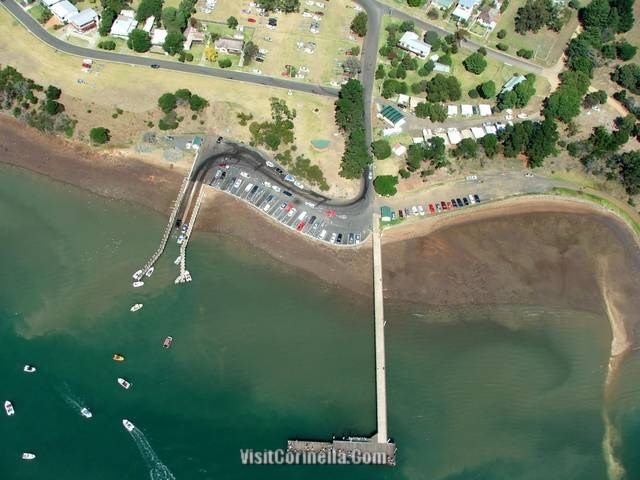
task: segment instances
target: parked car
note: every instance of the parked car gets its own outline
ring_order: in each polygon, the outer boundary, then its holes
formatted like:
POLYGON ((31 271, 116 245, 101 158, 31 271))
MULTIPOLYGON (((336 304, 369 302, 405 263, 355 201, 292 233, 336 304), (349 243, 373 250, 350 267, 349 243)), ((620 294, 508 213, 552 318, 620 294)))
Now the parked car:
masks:
POLYGON ((462 200, 459 198, 457 198, 456 201, 458 207, 462 207, 464 206, 462 200))
POLYGON ((249 178, 249 174, 246 172, 242 171, 241 170, 240 175, 245 178, 249 178))
POLYGON ((469 194, 471 195, 468 195, 469 200, 472 205, 476 203, 475 198, 474 200, 473 195, 469 194))
POLYGON ((435 208, 433 204, 429 204, 428 207, 431 214, 435 214, 436 212, 435 208))
MULTIPOLYGON (((451 203, 453 207, 457 207, 458 206, 456 200, 452 198, 451 201, 451 203)), ((459 205, 462 206, 462 204, 459 205)))
POLYGON ((465 197, 462 198, 462 199, 465 206, 468 206, 469 204, 469 200, 465 197))
POLYGON ((337 243, 339 244, 342 243, 343 234, 341 233, 340 233, 337 235, 336 242, 337 243))
POLYGON ((292 208, 288 211, 287 216, 288 217, 293 217, 293 214, 294 216, 297 210, 296 208, 292 208))
POLYGON ((265 163, 267 167, 272 168, 276 167, 274 163, 270 161, 266 161, 265 163))
POLYGON ((403 219, 404 217, 404 213, 402 209, 400 209, 399 208, 398 213, 399 218, 403 219))
POLYGON ((321 241, 322 240, 326 237, 327 231, 323 229, 318 237, 321 241))
POLYGON ((443 201, 441 201, 440 204, 441 206, 443 211, 447 210, 447 204, 443 201))
POLYGON ((279 188, 277 185, 273 185, 272 188, 273 190, 277 192, 281 192, 280 186, 279 188))
POLYGON ((350 233, 348 237, 348 244, 353 245, 355 241, 355 237, 353 233, 350 233))
POLYGON ((337 234, 336 232, 333 232, 331 235, 329 242, 332 244, 336 242, 337 234))
POLYGON ((292 193, 288 191, 284 190, 282 193, 287 196, 290 197, 292 196, 292 193))
POLYGON ((222 136, 219 136, 216 141, 217 144, 220 144, 222 142, 223 138, 222 136))
POLYGON ((436 203, 438 204, 436 204, 436 209, 438 213, 442 212, 442 208, 441 204, 436 203))
POLYGON ((422 205, 418 205, 418 210, 420 215, 423 216, 425 215, 425 211, 422 205))
POLYGON ((302 231, 306 224, 305 222, 300 222, 297 226, 297 228, 296 226, 297 231, 302 231))
POLYGON ((355 243, 358 244, 361 242, 361 234, 359 233, 358 232, 355 236, 355 243))
POLYGON ((418 211, 417 206, 416 207, 415 205, 411 207, 412 216, 413 215, 418 215, 418 211))
POLYGON ((158 64, 151 64, 150 67, 154 69, 159 69, 160 67, 160 65, 158 64))
POLYGON ((480 203, 480 197, 476 194, 473 195, 477 203, 480 203))
POLYGON ((450 203, 452 202, 447 202, 447 207, 450 211, 453 207, 452 204, 450 203))

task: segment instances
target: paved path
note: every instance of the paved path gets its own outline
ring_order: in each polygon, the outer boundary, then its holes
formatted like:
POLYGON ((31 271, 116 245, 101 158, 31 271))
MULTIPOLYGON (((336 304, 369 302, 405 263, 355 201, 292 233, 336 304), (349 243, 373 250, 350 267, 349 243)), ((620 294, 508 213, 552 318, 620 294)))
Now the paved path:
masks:
POLYGON ((270 77, 242 72, 225 70, 191 64, 146 57, 117 53, 77 46, 66 42, 48 32, 32 17, 13 0, 4 0, 1 4, 29 30, 32 34, 45 43, 58 50, 76 56, 111 62, 150 67, 153 63, 158 65, 162 68, 153 72, 160 75, 163 69, 187 73, 196 74, 274 87, 333 97, 337 96, 338 90, 334 88, 319 85, 303 83, 275 77, 270 77))
POLYGON ((377 419, 377 433, 376 438, 378 443, 388 443, 387 417, 386 372, 384 325, 383 273, 382 269, 381 246, 381 236, 379 228, 379 224, 380 220, 379 215, 374 213, 372 219, 373 237, 373 263, 375 334, 376 391, 377 419))

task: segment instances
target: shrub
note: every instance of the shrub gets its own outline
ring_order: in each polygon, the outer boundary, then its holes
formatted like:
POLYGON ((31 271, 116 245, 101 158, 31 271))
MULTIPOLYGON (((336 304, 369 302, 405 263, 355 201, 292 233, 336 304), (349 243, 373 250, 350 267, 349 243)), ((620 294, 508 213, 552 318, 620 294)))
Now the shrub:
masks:
POLYGON ((481 74, 485 70, 487 66, 487 62, 482 54, 477 52, 468 56, 463 62, 463 64, 466 70, 477 75, 481 74))
POLYGON ((176 96, 171 93, 164 93, 158 100, 158 104, 161 109, 165 114, 171 111, 176 108, 177 102, 176 96))
POLYGON ((534 52, 533 50, 527 49, 520 49, 516 52, 517 56, 519 56, 528 59, 529 59, 533 58, 534 52))
POLYGON ((497 32, 497 38, 502 39, 504 39, 507 35, 507 34, 506 30, 502 29, 501 30, 497 32))
POLYGON ((116 42, 112 40, 102 40, 104 41, 100 41, 97 45, 98 48, 106 50, 115 50, 116 46, 116 42))
POLYGON ((220 59, 218 62, 219 66, 224 69, 229 67, 233 64, 232 63, 231 59, 225 57, 225 58, 220 59))
POLYGON ((502 51, 506 51, 509 49, 509 45, 508 45, 504 43, 498 43, 496 46, 497 49, 502 51))
POLYGON ((110 131, 103 127, 96 127, 91 129, 89 134, 91 141, 95 144, 103 144, 107 143, 110 139, 110 131))

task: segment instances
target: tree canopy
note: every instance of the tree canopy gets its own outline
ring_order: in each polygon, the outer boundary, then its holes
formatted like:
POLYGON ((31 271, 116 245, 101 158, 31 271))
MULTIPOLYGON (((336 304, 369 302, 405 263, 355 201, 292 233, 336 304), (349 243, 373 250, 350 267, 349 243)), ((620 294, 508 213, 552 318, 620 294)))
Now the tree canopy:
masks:
POLYGON ((386 196, 391 196, 397 194, 397 189, 398 177, 390 175, 382 175, 376 177, 373 182, 375 190, 379 195, 386 196))
POLYGON ((463 62, 463 64, 466 70, 477 75, 481 74, 485 70, 487 66, 487 62, 483 55, 477 52, 474 52, 466 58, 463 62))
POLYGON ((101 127, 96 127, 91 129, 89 134, 91 141, 95 144, 103 144, 107 143, 110 139, 110 132, 107 128, 101 127))
POLYGON ((149 50, 151 46, 151 42, 149 34, 145 30, 137 29, 132 30, 128 38, 127 44, 129 48, 137 52, 145 52, 149 50))
POLYGON ((153 15, 156 19, 160 19, 162 12, 163 0, 142 0, 136 11, 136 19, 138 22, 142 22, 153 15))
POLYGON ((354 18, 351 24, 351 30, 356 34, 361 37, 365 36, 367 32, 367 20, 368 20, 366 12, 359 12, 354 18))

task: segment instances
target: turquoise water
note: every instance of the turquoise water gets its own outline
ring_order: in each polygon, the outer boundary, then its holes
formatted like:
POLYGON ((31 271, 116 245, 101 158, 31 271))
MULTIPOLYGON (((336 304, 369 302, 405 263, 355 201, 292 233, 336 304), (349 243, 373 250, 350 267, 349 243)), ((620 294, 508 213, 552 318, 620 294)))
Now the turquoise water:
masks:
MULTIPOLYGON (((16 407, 15 417, 0 416, 0 479, 245 479, 252 478, 295 479, 604 479, 607 475, 602 450, 602 408, 610 335, 607 318, 581 312, 520 306, 425 309, 417 306, 388 305, 387 312, 389 432, 399 446, 398 467, 242 466, 239 449, 284 449, 288 438, 330 439, 332 435, 372 433, 375 429, 372 314, 370 300, 353 298, 274 262, 232 240, 197 232, 189 246, 188 263, 195 282, 175 287, 177 249, 173 244, 144 288, 131 289, 131 273, 155 249, 165 219, 133 205, 112 201, 3 166, 0 170, 0 369, 0 400, 11 399, 16 407), (121 418, 129 418, 139 428, 131 435, 122 428, 121 418), (115 383, 119 375, 131 380, 133 387, 127 392, 115 383), (28 376, 21 371, 24 363, 36 364, 39 372, 28 376), (24 450, 39 455, 33 463, 18 460, 24 450), (170 351, 160 347, 166 334, 176 338, 170 351), (80 416, 79 408, 86 405, 94 412, 91 421, 80 416), (127 356, 122 364, 110 360, 116 351, 127 356), (138 301, 146 306, 133 315, 128 308, 138 301)), ((640 476, 640 457, 633 447, 640 439, 639 390, 625 379, 639 378, 640 362, 632 355, 621 371, 614 416, 621 433, 620 454, 632 479, 640 476)))

